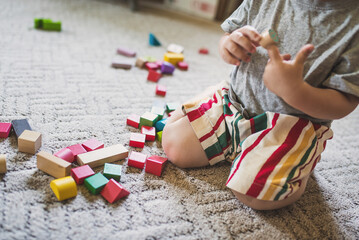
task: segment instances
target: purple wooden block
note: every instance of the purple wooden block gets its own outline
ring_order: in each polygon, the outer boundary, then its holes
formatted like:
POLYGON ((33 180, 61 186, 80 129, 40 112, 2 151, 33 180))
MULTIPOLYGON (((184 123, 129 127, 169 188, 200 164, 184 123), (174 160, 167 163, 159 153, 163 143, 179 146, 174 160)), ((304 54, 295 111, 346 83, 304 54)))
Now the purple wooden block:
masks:
POLYGON ((170 64, 172 63, 167 62, 163 62, 163 64, 161 66, 161 73, 166 74, 171 74, 173 73, 175 69, 174 65, 170 64))
POLYGON ((130 57, 134 57, 136 56, 136 52, 125 48, 120 47, 117 49, 117 53, 122 55, 130 57))

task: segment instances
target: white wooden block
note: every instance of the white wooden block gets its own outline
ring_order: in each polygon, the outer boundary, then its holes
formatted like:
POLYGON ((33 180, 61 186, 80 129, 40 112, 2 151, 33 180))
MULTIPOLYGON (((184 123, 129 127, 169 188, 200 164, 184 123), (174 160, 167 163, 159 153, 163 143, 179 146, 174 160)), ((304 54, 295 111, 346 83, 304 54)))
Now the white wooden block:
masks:
POLYGON ((71 168, 71 163, 70 163, 47 152, 43 151, 42 151, 37 154, 37 168, 56 178, 60 178, 71 175, 70 174, 71 168))
POLYGON ((41 133, 33 131, 28 130, 24 130, 20 136, 18 138, 18 150, 21 152, 29 153, 34 155, 41 146, 41 142, 42 138, 41 133))
POLYGON ((7 172, 6 159, 6 155, 2 154, 0 154, 0 173, 5 173, 7 172))
POLYGON ((183 53, 184 51, 184 47, 180 45, 172 43, 173 44, 171 44, 167 47, 167 51, 169 52, 176 53, 183 53))

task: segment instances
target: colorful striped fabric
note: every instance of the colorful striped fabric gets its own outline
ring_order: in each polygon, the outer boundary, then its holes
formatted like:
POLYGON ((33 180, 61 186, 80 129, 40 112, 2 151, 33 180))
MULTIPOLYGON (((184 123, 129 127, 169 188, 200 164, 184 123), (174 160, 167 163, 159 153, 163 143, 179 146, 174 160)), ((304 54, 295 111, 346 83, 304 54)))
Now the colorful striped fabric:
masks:
POLYGON ((269 112, 264 113, 250 119, 245 119, 230 102, 228 96, 228 88, 226 84, 224 87, 215 92, 213 97, 194 102, 184 104, 183 108, 195 132, 203 147, 211 165, 224 160, 232 161, 232 165, 226 186, 238 192, 263 200, 281 200, 287 198, 299 189, 303 178, 310 174, 320 159, 320 154, 324 151, 327 140, 332 138, 333 134, 331 129, 325 126, 314 124, 307 120, 293 116, 269 112))

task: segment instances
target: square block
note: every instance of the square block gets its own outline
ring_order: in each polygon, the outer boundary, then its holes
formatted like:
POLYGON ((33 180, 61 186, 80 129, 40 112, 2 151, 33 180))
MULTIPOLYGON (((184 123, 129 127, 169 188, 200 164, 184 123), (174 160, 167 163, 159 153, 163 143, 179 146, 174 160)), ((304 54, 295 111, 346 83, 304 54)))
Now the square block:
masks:
POLYGON ((124 47, 120 47, 117 49, 117 53, 128 57, 134 57, 136 56, 136 52, 129 49, 123 48, 124 47))
POLYGON ((188 64, 186 62, 182 61, 183 62, 178 62, 177 65, 178 68, 182 70, 188 70, 188 64))
POLYGON ((158 69, 159 69, 159 67, 157 63, 155 62, 147 62, 146 64, 145 62, 145 67, 149 70, 153 70, 154 71, 158 69))
POLYGON ((91 168, 89 165, 85 165, 71 169, 71 176, 72 176, 78 185, 83 184, 85 179, 95 174, 95 173, 91 168))
POLYGON ((144 68, 147 61, 142 57, 138 58, 136 60, 135 66, 139 68, 144 68))
POLYGON ((6 159, 6 155, 4 154, 0 154, 0 174, 2 173, 6 173, 7 171, 6 159))
POLYGON ((161 120, 163 117, 165 111, 163 107, 153 106, 152 105, 151 112, 152 113, 158 115, 158 120, 161 120))
POLYGON ((154 155, 152 156, 151 156, 146 159, 146 163, 145 172, 153 174, 159 176, 161 176, 162 171, 168 159, 166 158, 154 155))
POLYGON ((158 82, 162 75, 160 75, 162 74, 158 72, 153 70, 149 70, 148 73, 147 80, 150 81, 154 82, 158 82))
POLYGON ((139 148, 143 148, 145 144, 146 135, 139 133, 131 133, 130 138, 129 146, 139 148))
POLYGON ((126 124, 133 127, 138 128, 139 128, 140 120, 140 116, 136 114, 131 114, 127 119, 126 124))
POLYGON ((19 136, 18 141, 18 150, 21 152, 29 153, 34 155, 41 146, 41 133, 33 131, 28 130, 24 130, 22 134, 19 136))
POLYGON ((155 124, 155 127, 157 132, 159 131, 163 131, 164 128, 168 120, 168 118, 164 118, 166 119, 163 119, 159 121, 155 124))
POLYGON ((156 86, 156 95, 165 96, 167 91, 166 86, 158 84, 156 86))
POLYGON ((7 138, 9 135, 12 125, 11 123, 0 123, 0 138, 7 138))
POLYGON ((167 48, 168 53, 169 52, 176 53, 183 53, 184 51, 184 47, 180 45, 176 44, 172 44, 174 43, 170 44, 167 48))
POLYGON ((103 174, 107 179, 111 179, 112 178, 117 181, 120 181, 122 170, 122 166, 117 164, 105 163, 104 167, 103 174))
POLYGON ((151 127, 155 125, 155 124, 158 120, 158 115, 156 114, 154 114, 150 112, 147 112, 143 114, 140 118, 140 126, 151 126, 151 127))
POLYGON ((177 63, 183 61, 184 59, 184 55, 181 53, 170 53, 168 52, 164 54, 164 56, 163 60, 170 63, 174 65, 177 65, 177 63))
POLYGON ((141 128, 141 133, 145 135, 146 136, 145 140, 148 141, 155 141, 156 134, 156 130, 155 127, 143 126, 141 128))
POLYGON ((174 70, 175 70, 175 66, 172 64, 168 62, 165 62, 165 60, 161 66, 161 73, 164 74, 173 74, 174 70))
POLYGON ((72 164, 62 159, 52 155, 51 153, 47 153, 47 152, 42 151, 37 154, 37 168, 52 176, 56 178, 61 178, 70 175, 71 165, 72 164))
POLYGON ((60 150, 53 155, 62 159, 71 163, 73 163, 75 159, 75 158, 71 150, 67 148, 64 148, 60 150))
POLYGON ((178 108, 179 108, 181 104, 178 102, 169 102, 168 104, 167 102, 166 109, 168 113, 174 111, 178 108))
POLYGON ((141 169, 143 169, 145 164, 146 158, 147 160, 147 155, 139 152, 132 151, 129 156, 128 159, 128 166, 135 167, 141 169))
POLYGON ((76 144, 68 147, 67 148, 71 150, 74 156, 75 160, 77 160, 77 156, 80 154, 85 153, 87 152, 85 148, 81 145, 83 144, 76 144))
POLYGON ((160 131, 156 133, 157 140, 161 143, 162 143, 162 135, 163 131, 160 131))
POLYGON ((86 150, 88 152, 103 148, 104 148, 104 143, 101 142, 94 138, 87 140, 86 142, 82 143, 82 145, 86 150))
POLYGON ((24 130, 32 130, 29 124, 27 119, 21 119, 17 120, 13 120, 11 121, 12 125, 12 129, 13 128, 17 138, 21 135, 24 130))
POLYGON ((53 180, 50 182, 50 186, 58 200, 60 201, 75 197, 77 194, 77 186, 74 180, 71 176, 66 176, 68 177, 65 177, 53 180))
POLYGON ((84 180, 84 183, 87 189, 93 194, 99 194, 108 182, 109 180, 104 176, 100 173, 98 173, 89 177, 84 180))
POLYGON ((111 66, 114 68, 130 69, 131 69, 133 64, 132 61, 125 60, 119 59, 114 59, 111 66))
POLYGON ((106 185, 101 192, 101 194, 109 203, 113 203, 124 197, 128 196, 130 193, 129 191, 125 189, 122 185, 115 181, 116 180, 111 179, 106 185))

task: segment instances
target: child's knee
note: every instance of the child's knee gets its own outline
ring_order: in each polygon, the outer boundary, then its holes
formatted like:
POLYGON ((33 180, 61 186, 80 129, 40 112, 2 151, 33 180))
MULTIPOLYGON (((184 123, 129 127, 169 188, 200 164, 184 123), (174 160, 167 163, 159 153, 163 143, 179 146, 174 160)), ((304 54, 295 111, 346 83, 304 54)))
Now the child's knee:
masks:
POLYGON ((180 167, 182 167, 181 161, 182 162, 181 158, 180 153, 180 148, 178 138, 175 137, 179 135, 175 131, 170 124, 166 124, 165 128, 163 129, 162 140, 162 146, 165 153, 170 161, 174 164, 180 167))

